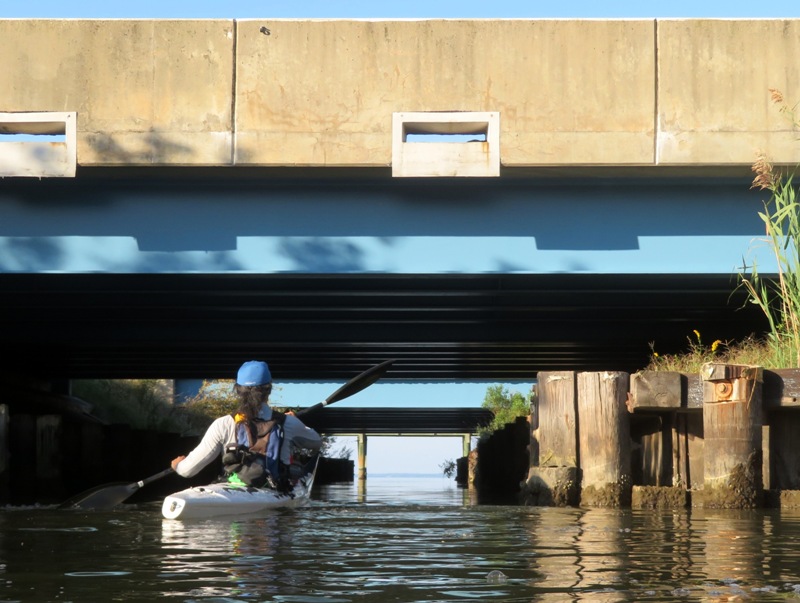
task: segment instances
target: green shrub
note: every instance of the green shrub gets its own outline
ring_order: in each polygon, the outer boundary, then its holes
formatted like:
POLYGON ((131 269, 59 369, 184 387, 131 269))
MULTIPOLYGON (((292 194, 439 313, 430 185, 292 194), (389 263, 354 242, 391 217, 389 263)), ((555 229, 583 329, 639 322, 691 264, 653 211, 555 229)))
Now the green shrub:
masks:
POLYGON ((517 391, 511 392, 503 385, 497 384, 488 387, 481 407, 490 410, 494 413, 494 419, 488 427, 477 430, 480 437, 503 428, 506 424, 514 423, 517 417, 529 416, 531 411, 530 400, 517 391))

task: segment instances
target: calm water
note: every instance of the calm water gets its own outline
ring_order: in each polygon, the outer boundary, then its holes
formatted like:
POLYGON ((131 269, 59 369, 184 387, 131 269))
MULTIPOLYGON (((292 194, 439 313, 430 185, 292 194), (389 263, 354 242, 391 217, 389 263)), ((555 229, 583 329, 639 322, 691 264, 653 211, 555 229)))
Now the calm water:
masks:
POLYGON ((800 513, 783 511, 749 512, 651 512, 482 506, 473 505, 468 494, 442 478, 408 479, 371 477, 364 492, 352 485, 321 488, 308 507, 234 521, 227 519, 186 522, 162 520, 158 503, 128 507, 107 514, 46 509, 0 509, 0 601, 214 601, 221 602, 346 603, 518 601, 522 602, 601 601, 800 601, 800 513))

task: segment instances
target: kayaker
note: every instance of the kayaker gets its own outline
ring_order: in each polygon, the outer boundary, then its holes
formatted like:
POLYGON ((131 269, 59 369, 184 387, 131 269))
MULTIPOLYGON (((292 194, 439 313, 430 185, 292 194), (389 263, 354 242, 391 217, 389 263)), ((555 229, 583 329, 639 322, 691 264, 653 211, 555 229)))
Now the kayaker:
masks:
POLYGON ((233 461, 232 454, 237 451, 241 460, 241 455, 254 447, 266 458, 261 458, 262 468, 267 460, 269 485, 278 485, 277 467, 270 466, 268 457, 272 454, 279 458, 284 471, 290 466, 293 450, 301 449, 316 453, 321 447, 322 439, 316 431, 306 426, 292 412, 282 413, 273 410, 268 403, 272 388, 272 378, 267 362, 253 360, 244 363, 238 371, 234 391, 240 401, 236 413, 217 418, 209 427, 198 446, 187 455, 177 456, 171 463, 172 468, 182 477, 192 477, 225 452, 224 461, 228 463, 229 473, 242 475, 249 485, 264 486, 263 480, 250 484, 250 477, 256 467, 229 464, 233 461), (273 430, 269 437, 272 444, 268 444, 266 437, 259 439, 266 430, 273 430), (235 467, 235 472, 230 470, 231 466, 235 467))

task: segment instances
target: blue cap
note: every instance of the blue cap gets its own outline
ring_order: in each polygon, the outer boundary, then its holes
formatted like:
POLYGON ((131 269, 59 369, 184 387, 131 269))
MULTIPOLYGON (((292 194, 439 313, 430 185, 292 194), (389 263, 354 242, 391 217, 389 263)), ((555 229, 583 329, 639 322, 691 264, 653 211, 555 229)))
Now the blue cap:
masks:
POLYGON ((271 375, 267 362, 253 360, 244 363, 240 368, 237 375, 237 384, 244 386, 255 386, 262 385, 272 382, 271 375))

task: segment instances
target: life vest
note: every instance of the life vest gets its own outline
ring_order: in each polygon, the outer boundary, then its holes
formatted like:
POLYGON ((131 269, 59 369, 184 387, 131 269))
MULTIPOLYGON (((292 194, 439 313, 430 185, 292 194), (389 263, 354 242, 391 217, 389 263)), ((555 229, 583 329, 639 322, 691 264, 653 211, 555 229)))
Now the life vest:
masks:
POLYGON ((236 445, 228 447, 223 458, 224 471, 231 481, 240 481, 250 486, 259 487, 268 486, 277 489, 285 489, 289 483, 280 460, 281 451, 285 437, 284 425, 286 414, 273 410, 270 421, 261 419, 248 420, 241 414, 232 415, 236 423, 236 445))

